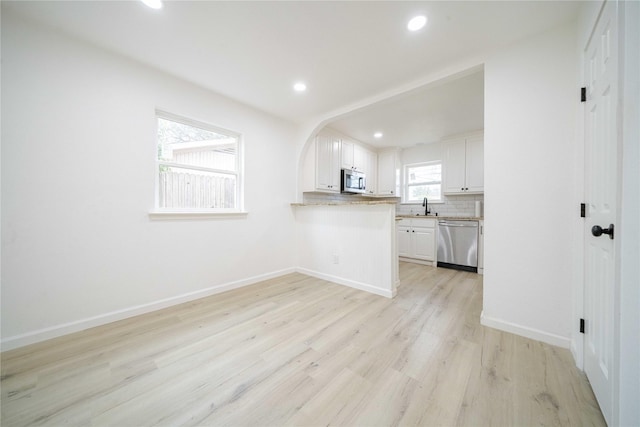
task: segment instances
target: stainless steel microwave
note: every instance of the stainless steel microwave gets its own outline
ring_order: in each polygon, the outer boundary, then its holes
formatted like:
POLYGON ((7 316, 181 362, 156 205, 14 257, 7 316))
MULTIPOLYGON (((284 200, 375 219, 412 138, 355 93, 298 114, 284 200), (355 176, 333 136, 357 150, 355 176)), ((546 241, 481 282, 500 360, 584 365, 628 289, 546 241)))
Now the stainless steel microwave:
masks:
POLYGON ((366 179, 364 173, 348 169, 341 169, 341 193, 366 193, 366 179))

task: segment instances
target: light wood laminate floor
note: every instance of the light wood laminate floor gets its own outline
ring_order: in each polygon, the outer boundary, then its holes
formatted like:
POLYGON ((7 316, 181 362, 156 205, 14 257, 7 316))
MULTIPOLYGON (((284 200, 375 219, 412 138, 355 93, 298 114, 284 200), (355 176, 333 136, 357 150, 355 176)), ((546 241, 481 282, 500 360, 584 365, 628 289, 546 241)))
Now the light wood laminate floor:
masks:
POLYGON ((388 299, 295 273, 262 283, 26 347, 2 353, 1 414, 2 426, 61 425, 110 425, 114 426, 181 425, 342 425, 346 426, 437 425, 452 426, 605 425, 585 376, 576 369, 569 351, 481 326, 482 275, 401 263, 401 282, 396 299, 388 299))

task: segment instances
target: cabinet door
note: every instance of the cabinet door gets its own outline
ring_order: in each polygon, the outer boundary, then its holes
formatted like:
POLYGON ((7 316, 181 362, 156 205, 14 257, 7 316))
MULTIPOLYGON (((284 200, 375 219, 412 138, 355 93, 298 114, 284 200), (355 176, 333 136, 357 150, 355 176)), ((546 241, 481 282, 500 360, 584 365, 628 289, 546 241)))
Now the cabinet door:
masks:
POLYGON ((484 164, 483 141, 483 136, 481 136, 466 139, 466 187, 468 193, 482 193, 484 189, 484 164))
POLYGON ((411 231, 410 227, 406 226, 397 226, 397 237, 398 255, 404 257, 410 257, 410 251, 411 231))
POLYGON ((367 150, 364 148, 356 144, 353 149, 353 166, 354 170, 360 171, 364 171, 367 167, 367 150))
POLYGON ((466 183, 466 168, 465 164, 466 144, 464 139, 461 140, 449 142, 445 144, 444 181, 444 194, 456 194, 465 193, 466 183))
POLYGON ((412 257, 418 259, 433 261, 435 258, 435 228, 413 228, 411 233, 412 241, 412 257))
POLYGON ((364 171, 366 178, 366 195, 373 195, 377 194, 377 180, 378 156, 375 152, 366 150, 366 167, 364 171))
POLYGON ((397 151, 383 151, 378 154, 378 195, 396 196, 397 158, 397 151))
POLYGON ((355 144, 351 141, 345 139, 342 141, 341 156, 341 167, 345 169, 352 169, 354 162, 354 152, 355 144))
POLYGON ((318 136, 316 139, 316 189, 324 191, 340 192, 340 165, 339 161, 340 157, 340 140, 336 138, 325 136, 318 136))
POLYGON ((330 161, 331 169, 330 174, 331 188, 333 191, 340 192, 341 188, 341 169, 340 165, 341 157, 341 149, 342 143, 341 139, 333 137, 335 138, 331 138, 331 157, 330 161))

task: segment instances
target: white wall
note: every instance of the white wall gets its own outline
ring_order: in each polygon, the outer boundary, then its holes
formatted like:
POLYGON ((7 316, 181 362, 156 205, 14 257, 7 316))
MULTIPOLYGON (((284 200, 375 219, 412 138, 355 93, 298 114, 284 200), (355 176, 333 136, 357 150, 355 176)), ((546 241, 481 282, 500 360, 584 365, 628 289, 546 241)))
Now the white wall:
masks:
POLYGON ((300 272, 387 297, 394 297, 398 268, 398 259, 396 250, 395 203, 374 205, 321 205, 296 207, 295 212, 298 238, 297 249, 297 264, 300 272))
POLYGON ((234 286, 294 269, 294 219, 289 204, 295 197, 295 138, 297 129, 293 125, 157 71, 26 22, 5 10, 2 17, 2 307, 2 350, 217 291, 216 286, 234 286), (155 108, 241 132, 244 136, 246 177, 245 206, 250 215, 241 219, 186 221, 151 221, 147 214, 154 205, 155 108))
POLYGON ((443 142, 437 142, 428 144, 420 145, 403 149, 400 154, 402 165, 414 163, 443 160, 443 142))
POLYGON ((573 171, 575 143, 574 130, 578 91, 576 71, 575 27, 568 25, 539 35, 491 55, 485 63, 485 257, 483 324, 567 347, 573 323, 571 317, 571 285, 572 281, 571 254, 574 249, 572 226, 578 212, 572 201, 576 185, 573 171))

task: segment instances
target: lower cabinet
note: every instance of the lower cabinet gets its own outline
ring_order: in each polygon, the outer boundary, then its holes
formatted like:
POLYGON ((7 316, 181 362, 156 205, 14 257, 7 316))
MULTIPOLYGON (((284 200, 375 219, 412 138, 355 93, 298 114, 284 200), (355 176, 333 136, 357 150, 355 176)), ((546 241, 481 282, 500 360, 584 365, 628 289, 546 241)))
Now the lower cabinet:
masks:
POLYGON ((397 228, 397 236, 398 254, 400 258, 405 258, 406 261, 410 261, 428 264, 435 264, 436 256, 436 220, 428 218, 406 218, 398 221, 397 228))

